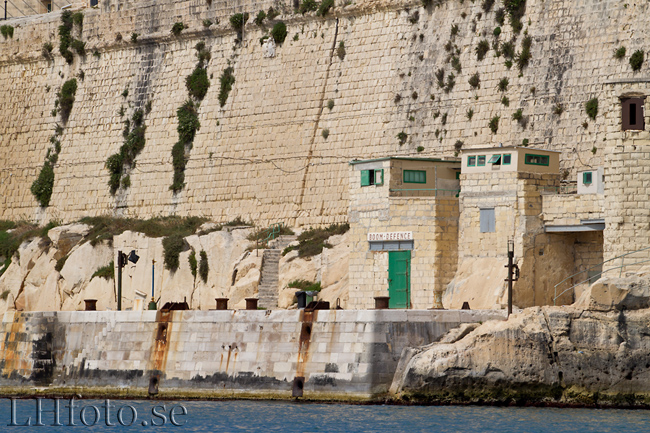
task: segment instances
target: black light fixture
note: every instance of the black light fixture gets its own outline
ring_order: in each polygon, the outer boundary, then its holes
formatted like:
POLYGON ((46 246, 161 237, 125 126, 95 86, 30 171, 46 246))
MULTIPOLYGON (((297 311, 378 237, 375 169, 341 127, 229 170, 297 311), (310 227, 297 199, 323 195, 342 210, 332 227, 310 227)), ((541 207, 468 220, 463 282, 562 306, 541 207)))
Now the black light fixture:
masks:
POLYGON ((117 265, 118 269, 118 279, 117 302, 117 310, 121 312, 122 302, 122 268, 126 266, 129 261, 136 264, 139 259, 139 257, 133 249, 128 256, 121 251, 118 250, 118 261, 117 265))

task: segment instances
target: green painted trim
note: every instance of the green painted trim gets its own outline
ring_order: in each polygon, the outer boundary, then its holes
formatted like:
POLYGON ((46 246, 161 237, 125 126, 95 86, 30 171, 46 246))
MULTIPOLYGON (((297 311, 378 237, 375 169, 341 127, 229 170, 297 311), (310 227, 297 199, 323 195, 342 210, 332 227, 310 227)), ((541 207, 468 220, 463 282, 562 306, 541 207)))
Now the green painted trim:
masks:
POLYGON ((488 163, 494 164, 498 162, 499 162, 500 159, 502 155, 500 154, 493 154, 489 160, 488 159, 488 163))
POLYGON ((447 159, 446 160, 435 158, 424 158, 402 157, 383 157, 385 158, 380 158, 364 160, 354 160, 349 162, 349 165, 355 165, 365 163, 385 161, 393 160, 416 161, 436 162, 457 164, 461 162, 460 159, 453 159, 455 160, 447 159))
POLYGON ((403 183, 411 183, 422 184, 426 184, 426 171, 424 170, 403 170, 403 183), (418 177, 421 173, 424 177, 424 181, 411 180, 407 180, 407 174, 413 175, 413 177, 418 177))
POLYGON ((477 156, 477 166, 485 166, 486 164, 486 159, 487 159, 485 155, 481 155, 477 156), (481 158, 483 159, 482 164, 481 162, 481 158))
POLYGON ((467 165, 468 167, 472 167, 476 166, 476 162, 477 156, 468 156, 467 165), (473 162, 470 162, 471 161, 473 162))
POLYGON ((592 184, 593 182, 593 176, 592 172, 583 172, 583 184, 588 185, 592 184))
POLYGON ((511 154, 504 154, 503 157, 502 164, 505 165, 509 165, 511 164, 512 156, 511 154), (506 157, 508 157, 508 162, 505 161, 506 157))
POLYGON ((531 154, 525 153, 524 163, 528 165, 549 166, 550 164, 550 156, 548 155, 531 154), (538 163, 528 162, 528 157, 537 157, 544 158, 546 159, 546 163, 538 163))

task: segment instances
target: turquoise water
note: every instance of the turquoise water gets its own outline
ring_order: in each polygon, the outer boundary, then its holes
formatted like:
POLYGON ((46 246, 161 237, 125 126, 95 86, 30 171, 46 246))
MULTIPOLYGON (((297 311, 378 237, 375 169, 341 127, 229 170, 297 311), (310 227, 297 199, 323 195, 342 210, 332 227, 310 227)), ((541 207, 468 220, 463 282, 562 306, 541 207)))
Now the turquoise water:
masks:
POLYGON ((51 432, 86 431, 162 431, 195 432, 412 432, 554 432, 650 432, 650 411, 637 410, 475 407, 471 406, 404 406, 317 404, 282 402, 239 401, 213 402, 173 402, 109 400, 109 424, 116 424, 107 427, 105 400, 76 400, 72 409, 75 427, 69 426, 69 400, 60 400, 59 419, 62 426, 54 426, 53 400, 45 399, 41 401, 41 426, 37 426, 37 400, 15 400, 14 424, 26 424, 29 417, 30 426, 11 426, 12 406, 10 399, 1 399, 0 404, 0 431, 46 431, 51 432), (138 414, 134 423, 132 415, 134 411, 138 414), (99 413, 99 420, 94 419, 99 413))

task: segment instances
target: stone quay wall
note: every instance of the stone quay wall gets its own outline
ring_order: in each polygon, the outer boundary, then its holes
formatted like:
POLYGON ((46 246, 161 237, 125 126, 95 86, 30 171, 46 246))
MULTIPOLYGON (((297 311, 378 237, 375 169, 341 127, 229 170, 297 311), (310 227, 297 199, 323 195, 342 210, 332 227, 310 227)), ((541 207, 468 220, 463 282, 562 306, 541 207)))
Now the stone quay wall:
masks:
POLYGON ((29 391, 35 386, 42 387, 41 393, 96 395, 146 395, 151 392, 170 397, 230 397, 291 398, 295 377, 304 378, 303 397, 309 399, 368 399, 384 394, 388 389, 403 349, 429 344, 462 323, 505 319, 504 311, 435 311, 419 310, 313 311, 229 311, 122 312, 11 312, 4 315, 0 332, 0 394, 5 395, 29 391))
POLYGON ((222 222, 242 215, 260 224, 281 221, 291 225, 317 225, 347 220, 348 204, 347 161, 391 155, 441 157, 454 155, 456 144, 464 148, 519 144, 526 138, 532 146, 562 151, 562 169, 575 170, 603 165, 607 141, 620 115, 620 104, 608 79, 638 80, 648 76, 647 60, 639 72, 633 72, 627 58, 633 51, 650 47, 648 2, 625 4, 612 0, 553 1, 527 0, 522 33, 516 36, 507 21, 501 28, 500 41, 514 40, 515 51, 519 51, 525 34, 531 37, 531 60, 520 72, 516 64, 508 68, 504 56, 491 47, 481 61, 475 51, 481 39, 494 44, 495 9, 485 12, 479 2, 447 1, 436 7, 423 8, 419 1, 360 0, 348 5, 338 4, 326 17, 293 13, 294 3, 278 1, 207 2, 200 0, 110 1, 95 9, 84 9, 84 25, 79 38, 86 42, 86 55, 68 65, 58 53, 59 12, 7 21, 15 28, 13 38, 0 38, 0 103, 5 108, 0 115, 0 219, 71 220, 87 215, 108 214, 143 217, 174 214, 206 215, 222 222), (186 187, 178 194, 172 193, 172 146, 178 140, 176 110, 188 98, 184 80, 197 64, 194 46, 203 40, 212 56, 206 67, 212 83, 198 111, 200 127, 189 155, 185 176, 186 187), (123 121, 151 100, 151 112, 145 116, 146 144, 130 174, 130 186, 113 197, 109 192, 105 160, 122 146, 123 121), (60 139, 62 148, 54 168, 55 179, 50 207, 41 209, 29 191, 44 161, 59 115, 52 115, 60 86, 74 76, 79 82, 73 108, 60 139), (258 27, 251 21, 256 12, 274 5, 287 25, 288 36, 271 57, 259 41, 272 25, 258 27), (235 82, 224 107, 218 103, 219 78, 228 65, 234 68, 235 82), (252 14, 240 40, 227 21, 234 11, 252 14), (585 114, 585 101, 599 97, 599 114, 593 121, 585 114), (177 38, 169 32, 176 21, 188 27, 177 38), (41 51, 45 42, 53 43, 53 59, 44 58, 41 51), (620 45, 628 49, 622 61, 612 55, 620 45), (478 72, 481 86, 471 87, 468 79, 478 72), (438 70, 444 71, 444 90, 436 83, 438 70), (487 124, 498 116, 498 130, 493 134, 487 124), (517 109, 523 109, 522 122, 511 119, 517 109), (496 84, 507 78, 507 89, 499 92, 496 84), (403 145, 397 136, 401 131, 408 135, 403 145), (215 24, 204 28, 206 18, 215 24))

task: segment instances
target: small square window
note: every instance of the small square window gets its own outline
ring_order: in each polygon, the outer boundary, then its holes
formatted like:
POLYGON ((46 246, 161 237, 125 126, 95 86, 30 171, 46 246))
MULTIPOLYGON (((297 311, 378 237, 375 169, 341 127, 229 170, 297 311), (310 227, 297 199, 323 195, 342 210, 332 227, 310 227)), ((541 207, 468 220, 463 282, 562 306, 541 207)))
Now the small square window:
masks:
POLYGON ((503 164, 506 165, 510 165, 511 163, 511 154, 504 154, 503 157, 503 164))
POLYGON ((477 166, 485 166, 486 162, 486 156, 484 155, 482 155, 477 157, 477 166))
POLYGON ((588 185, 592 183, 592 172, 583 172, 583 184, 588 185))
POLYGON ((467 164, 469 168, 470 167, 476 166, 476 156, 468 156, 467 164))
POLYGON ((489 163, 497 165, 499 165, 501 164, 500 159, 501 161, 501 155, 499 154, 495 154, 497 155, 492 155, 488 162, 489 163))

